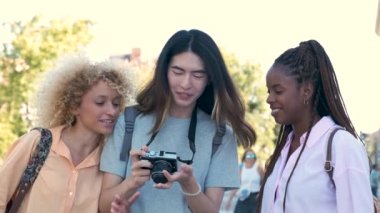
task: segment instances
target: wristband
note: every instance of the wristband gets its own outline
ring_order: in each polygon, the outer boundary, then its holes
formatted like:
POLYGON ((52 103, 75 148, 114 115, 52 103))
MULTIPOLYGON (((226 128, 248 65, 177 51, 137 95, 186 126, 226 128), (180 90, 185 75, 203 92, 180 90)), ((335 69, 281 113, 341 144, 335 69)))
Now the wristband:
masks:
POLYGON ((197 181, 198 191, 194 193, 188 193, 182 190, 182 187, 180 187, 181 192, 185 195, 188 196, 195 196, 199 195, 202 191, 201 192, 201 187, 199 183, 197 181))

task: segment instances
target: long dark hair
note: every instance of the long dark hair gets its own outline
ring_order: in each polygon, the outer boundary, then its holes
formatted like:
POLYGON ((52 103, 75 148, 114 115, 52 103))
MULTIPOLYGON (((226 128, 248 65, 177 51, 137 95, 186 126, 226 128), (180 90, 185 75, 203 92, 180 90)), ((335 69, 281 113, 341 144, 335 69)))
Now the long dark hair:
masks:
POLYGON ((174 56, 184 52, 191 52, 199 56, 202 60, 210 82, 206 87, 203 93, 197 101, 197 106, 212 117, 217 123, 226 122, 231 125, 238 138, 238 141, 245 147, 251 146, 256 141, 256 135, 254 129, 244 120, 245 108, 241 98, 232 81, 221 53, 213 39, 207 34, 199 30, 194 29, 188 31, 182 30, 175 33, 167 42, 163 48, 158 58, 153 78, 141 92, 137 95, 137 102, 139 105, 139 110, 144 113, 154 112, 157 117, 156 121, 151 131, 153 133, 157 132, 162 124, 168 111, 172 101, 167 77, 168 67, 173 57, 174 56))
MULTIPOLYGON (((278 66, 282 66, 284 67, 283 71, 286 75, 291 76, 297 81, 299 85, 308 82, 312 83, 315 90, 311 99, 311 103, 314 109, 313 111, 314 115, 325 116, 331 116, 335 123, 343 127, 355 137, 359 138, 349 117, 343 100, 340 91, 338 83, 333 66, 327 54, 322 46, 316 40, 308 40, 300 43, 298 47, 289 49, 279 56, 274 62, 273 67, 278 66)), ((262 201, 265 185, 268 178, 271 174, 285 144, 288 136, 292 129, 291 125, 281 125, 280 131, 276 142, 276 146, 274 152, 268 162, 259 196, 257 212, 261 212, 262 201)), ((286 194, 288 185, 294 171, 303 152, 312 128, 312 121, 310 122, 306 137, 305 142, 302 146, 301 151, 292 170, 286 186, 283 207, 285 212, 285 208, 286 194)))

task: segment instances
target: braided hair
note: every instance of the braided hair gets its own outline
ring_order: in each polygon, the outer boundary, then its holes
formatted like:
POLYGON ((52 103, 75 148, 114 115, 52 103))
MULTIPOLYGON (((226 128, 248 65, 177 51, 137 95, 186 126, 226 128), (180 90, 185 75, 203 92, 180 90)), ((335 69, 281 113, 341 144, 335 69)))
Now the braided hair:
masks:
MULTIPOLYGON (((313 108, 312 117, 319 116, 331 116, 335 123, 342 126, 356 138, 359 138, 349 117, 343 100, 340 91, 338 83, 333 66, 327 54, 322 46, 315 40, 308 40, 300 43, 298 47, 289 49, 279 56, 274 62, 273 67, 278 66, 285 67, 281 70, 285 75, 293 77, 299 85, 306 83, 311 83, 314 87, 314 92, 310 100, 313 108)), ((291 125, 286 125, 281 125, 275 149, 267 164, 262 186, 259 194, 257 212, 261 212, 264 189, 267 180, 273 171, 275 165, 286 143, 286 140, 292 129, 291 125)), ((305 143, 303 143, 300 153, 293 168, 286 184, 283 207, 285 213, 286 195, 289 183, 307 142, 313 125, 313 119, 311 119, 306 136, 305 143)))

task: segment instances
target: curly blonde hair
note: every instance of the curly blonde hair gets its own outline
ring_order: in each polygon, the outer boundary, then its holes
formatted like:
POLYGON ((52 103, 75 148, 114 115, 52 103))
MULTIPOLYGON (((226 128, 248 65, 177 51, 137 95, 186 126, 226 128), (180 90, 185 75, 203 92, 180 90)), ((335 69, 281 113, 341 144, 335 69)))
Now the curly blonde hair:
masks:
POLYGON ((45 77, 38 90, 35 102, 36 110, 36 125, 42 127, 49 128, 61 125, 72 126, 75 122, 75 118, 71 110, 79 107, 83 95, 93 86, 101 80, 104 80, 111 88, 116 90, 122 97, 120 107, 120 111, 131 101, 134 95, 135 89, 132 78, 132 73, 124 66, 116 61, 111 60, 95 63, 91 63, 89 59, 83 56, 76 55, 76 56, 65 57, 58 61, 57 66, 53 69, 45 73, 45 77))

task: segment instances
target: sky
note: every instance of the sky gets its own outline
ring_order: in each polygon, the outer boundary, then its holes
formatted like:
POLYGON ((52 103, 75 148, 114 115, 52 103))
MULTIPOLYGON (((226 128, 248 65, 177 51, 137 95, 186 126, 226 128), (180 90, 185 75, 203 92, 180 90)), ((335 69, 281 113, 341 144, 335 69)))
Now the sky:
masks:
MULTIPOLYGON (((249 60, 260 65, 265 73, 275 58, 289 48, 297 46, 302 40, 317 39, 324 47, 334 66, 342 94, 349 114, 358 131, 371 133, 380 129, 380 94, 380 37, 375 32, 375 26, 378 0, 274 0, 261 1, 257 0, 194 0, 190 1, 176 0, 109 0, 105 1, 73 0, 0 0, 0 22, 27 20, 36 14, 47 20, 54 19, 91 19, 94 23, 92 30, 94 39, 85 51, 95 60, 106 58, 112 55, 130 53, 131 49, 135 47, 141 48, 142 58, 149 59, 157 57, 161 49, 169 37, 178 30, 195 28, 205 31, 215 40, 217 44, 228 52, 233 53, 242 61, 249 60)), ((0 30, 0 43, 3 35, 0 30)))

